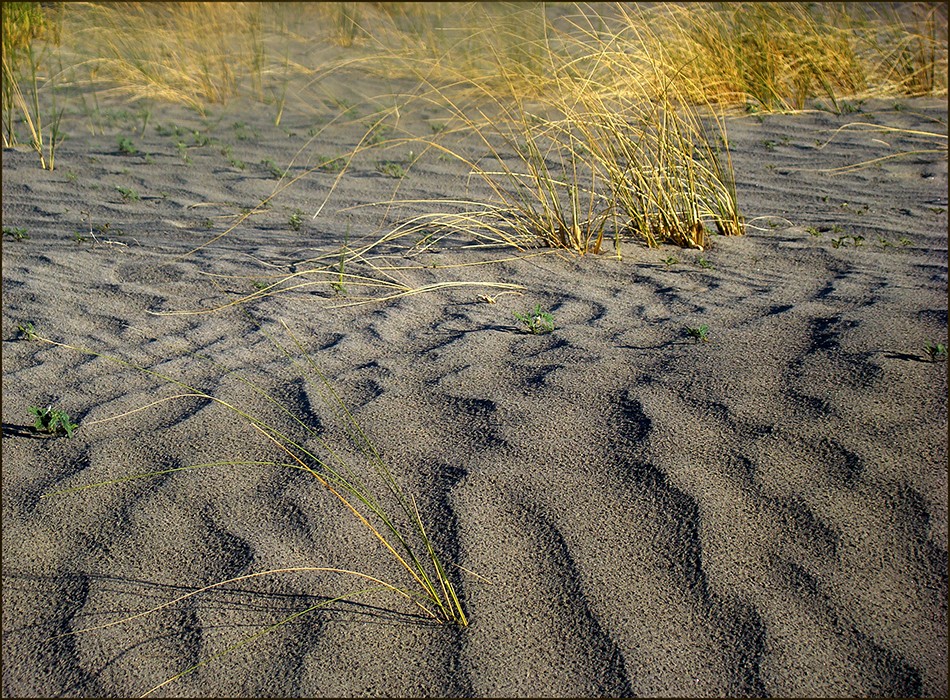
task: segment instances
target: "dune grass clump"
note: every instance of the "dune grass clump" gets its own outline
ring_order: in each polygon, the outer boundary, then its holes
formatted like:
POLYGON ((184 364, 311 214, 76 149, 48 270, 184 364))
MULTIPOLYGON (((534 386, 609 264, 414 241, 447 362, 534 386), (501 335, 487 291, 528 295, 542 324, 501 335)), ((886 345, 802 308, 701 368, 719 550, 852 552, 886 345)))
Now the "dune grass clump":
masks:
POLYGON ((186 104, 202 112, 209 103, 220 103, 249 87, 258 90, 265 59, 262 8, 251 3, 147 3, 133 2, 117 7, 106 4, 82 4, 66 13, 64 27, 76 63, 84 68, 91 83, 111 85, 109 89, 133 99, 145 98, 186 104))
POLYGON ((411 604, 411 609, 436 622, 468 625, 468 619, 453 583, 453 577, 439 555, 413 496, 404 490, 373 443, 300 342, 284 324, 290 347, 267 335, 324 403, 326 424, 339 426, 345 439, 342 444, 330 444, 322 428, 305 422, 278 398, 236 372, 227 373, 263 402, 256 411, 251 401, 238 404, 206 392, 179 379, 112 356, 49 339, 33 331, 31 339, 114 362, 126 368, 141 372, 176 388, 180 392, 116 416, 82 423, 84 430, 171 402, 197 399, 211 403, 233 419, 245 422, 267 445, 274 446, 283 459, 239 462, 228 459, 127 476, 107 481, 61 489, 45 494, 46 498, 189 470, 232 469, 252 466, 300 471, 310 476, 336 498, 344 512, 356 518, 369 536, 380 545, 380 556, 393 557, 403 575, 404 581, 386 581, 370 572, 352 570, 344 564, 286 568, 251 572, 200 588, 145 611, 107 624, 76 630, 72 634, 95 631, 136 620, 206 592, 251 579, 292 573, 333 574, 357 581, 359 586, 298 612, 171 677, 149 693, 219 657, 303 615, 333 603, 371 594, 391 593, 411 604), (359 461, 343 457, 344 452, 359 454, 359 461), (278 426, 275 414, 286 427, 278 426))
POLYGON ((418 138, 421 151, 432 150, 461 162, 488 196, 452 202, 453 212, 442 206, 396 225, 389 240, 409 236, 425 246, 449 236, 463 235, 478 245, 506 245, 521 250, 543 247, 581 254, 598 254, 609 240, 619 256, 622 236, 638 237, 652 247, 667 242, 700 249, 708 245, 709 231, 731 236, 743 233, 724 122, 709 106, 702 115, 676 81, 668 79, 657 60, 636 52, 646 30, 621 24, 620 31, 582 22, 560 29, 549 25, 530 53, 540 52, 536 74, 548 77, 527 92, 522 66, 510 70, 506 54, 496 54, 492 78, 462 72, 449 76, 444 65, 439 66, 440 84, 428 79, 437 72, 419 68, 418 77, 428 89, 419 98, 451 115, 447 127, 432 137, 418 138))
POLYGON ((0 92, 0 117, 4 149, 19 144, 17 121, 24 123, 29 135, 29 143, 39 156, 41 168, 54 170, 56 146, 61 138, 59 126, 63 111, 57 109, 54 96, 52 105, 41 104, 41 93, 51 81, 49 62, 49 44, 56 42, 60 35, 58 13, 42 8, 39 2, 11 2, 2 4, 2 88, 0 92))
POLYGON ((680 81, 693 101, 743 105, 750 109, 790 111, 804 109, 811 98, 827 98, 836 108, 843 97, 938 94, 945 93, 947 56, 946 9, 938 3, 889 4, 855 3, 742 2, 738 3, 662 3, 645 7, 633 4, 620 6, 624 22, 630 26, 649 26, 652 31, 643 35, 642 52, 661 57, 667 74, 680 81))

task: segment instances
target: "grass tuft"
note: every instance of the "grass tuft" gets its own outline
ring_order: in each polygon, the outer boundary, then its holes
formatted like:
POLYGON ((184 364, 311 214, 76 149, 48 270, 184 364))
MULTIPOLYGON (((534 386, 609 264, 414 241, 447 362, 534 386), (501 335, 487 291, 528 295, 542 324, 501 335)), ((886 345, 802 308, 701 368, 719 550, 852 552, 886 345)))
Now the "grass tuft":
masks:
MULTIPOLYGON (((415 498, 405 491, 371 440, 296 336, 284 323, 283 328, 290 342, 286 345, 263 331, 323 401, 329 423, 338 425, 345 440, 339 444, 330 444, 321 428, 307 423, 273 395, 238 373, 226 373, 242 385, 261 403, 256 410, 253 401, 234 403, 196 388, 186 382, 122 359, 50 339, 32 332, 33 339, 55 346, 108 360, 177 387, 181 392, 119 415, 84 423, 84 430, 146 410, 169 401, 203 399, 246 424, 283 458, 278 461, 252 462, 270 467, 300 471, 312 477, 337 499, 342 511, 356 518, 372 541, 379 543, 381 556, 393 557, 404 580, 387 582, 371 574, 328 565, 253 572, 196 590, 141 613, 73 633, 94 631, 139 619, 208 590, 247 579, 292 572, 331 573, 373 584, 334 598, 340 600, 376 592, 392 592, 427 617, 438 622, 467 625, 468 620, 451 575, 430 536, 415 498), (360 456, 356 461, 342 456, 354 452, 360 456), (280 416, 281 426, 274 417, 280 416)), ((124 477, 45 493, 44 498, 187 470, 218 468, 235 469, 250 463, 224 460, 124 477)), ((43 429, 71 432, 75 427, 64 413, 36 408, 37 423, 44 419, 43 429)), ((319 609, 320 605, 298 612, 277 624, 244 640, 242 645, 301 615, 319 609)), ((197 669, 220 654, 199 663, 168 679, 167 683, 197 669)))

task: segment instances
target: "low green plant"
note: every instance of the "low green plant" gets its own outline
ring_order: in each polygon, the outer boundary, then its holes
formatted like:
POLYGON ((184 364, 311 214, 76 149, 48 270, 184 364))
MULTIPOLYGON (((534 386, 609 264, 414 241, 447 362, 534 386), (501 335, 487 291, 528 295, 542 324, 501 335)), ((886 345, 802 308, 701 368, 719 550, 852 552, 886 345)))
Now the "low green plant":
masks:
POLYGON ((232 167, 236 167, 240 170, 245 170, 246 166, 246 163, 237 158, 233 154, 233 147, 229 144, 221 148, 221 154, 226 157, 227 161, 232 167))
POLYGON ((376 167, 377 171, 389 177, 396 179, 401 179, 406 176, 407 172, 403 165, 397 161, 379 161, 376 167))
POLYGON ((928 342, 924 348, 925 353, 931 362, 937 362, 947 358, 947 347, 942 343, 936 343, 928 342))
POLYGON ((118 136, 117 143, 119 152, 125 155, 134 155, 138 153, 138 151, 135 147, 133 142, 129 138, 122 136, 118 136))
POLYGON ((708 332, 709 334, 709 327, 705 323, 697 327, 685 327, 685 333, 697 342, 709 342, 708 332))
POLYGON ((79 426, 71 420, 67 413, 59 409, 55 409, 50 405, 44 408, 36 406, 32 406, 28 409, 34 417, 34 427, 36 431, 53 435, 64 434, 68 437, 72 437, 74 430, 79 426))
POLYGON ((253 127, 249 127, 245 122, 234 122, 231 127, 235 130, 235 137, 240 141, 257 140, 260 135, 259 131, 253 127))
POLYGON ((845 235, 838 238, 832 239, 831 243, 834 248, 845 247, 847 246, 847 241, 850 239, 854 247, 860 247, 865 239, 860 235, 845 235))
POLYGON ((176 144, 176 148, 180 157, 186 165, 192 165, 192 160, 188 152, 188 146, 182 141, 178 141, 176 144))
POLYGON ((712 265, 706 258, 701 256, 698 260, 698 264, 701 268, 708 269, 712 267, 712 265))
POLYGON ((136 201, 140 199, 140 195, 132 188, 120 186, 116 186, 116 190, 120 193, 125 201, 136 201))
POLYGON ((324 172, 339 173, 345 166, 345 160, 343 156, 332 158, 320 156, 317 161, 317 169, 324 172))
POLYGON ((30 238, 25 228, 21 227, 8 227, 4 226, 2 230, 3 236, 8 236, 14 240, 19 242, 30 238))
POLYGON ((671 255, 661 260, 668 267, 678 263, 678 259, 671 255))
POLYGON ((372 145, 378 145, 385 142, 390 136, 393 128, 380 122, 377 122, 369 127, 369 130, 365 138, 366 143, 372 145))
POLYGON ((299 231, 301 227, 302 221, 303 212, 299 209, 295 209, 288 220, 288 224, 293 231, 299 231))
POLYGON ((812 226, 806 228, 806 232, 810 235, 814 237, 822 237, 822 232, 819 228, 812 226))
POLYGON ((21 338, 28 340, 35 340, 39 339, 32 322, 21 322, 23 323, 18 323, 17 328, 21 338))
POLYGON ((343 244, 341 247, 338 268, 338 278, 331 282, 331 287, 337 296, 344 296, 348 293, 344 283, 345 275, 345 266, 347 251, 347 246, 349 238, 349 231, 348 229, 343 244))
POLYGON ((543 309, 540 304, 536 304, 534 309, 524 314, 515 312, 513 316, 521 322, 527 332, 534 334, 542 334, 551 333, 555 328, 554 319, 550 312, 543 309))
POLYGON ((282 179, 286 175, 286 171, 278 166, 274 160, 269 158, 261 160, 261 165, 265 166, 268 170, 271 176, 277 179, 282 179))

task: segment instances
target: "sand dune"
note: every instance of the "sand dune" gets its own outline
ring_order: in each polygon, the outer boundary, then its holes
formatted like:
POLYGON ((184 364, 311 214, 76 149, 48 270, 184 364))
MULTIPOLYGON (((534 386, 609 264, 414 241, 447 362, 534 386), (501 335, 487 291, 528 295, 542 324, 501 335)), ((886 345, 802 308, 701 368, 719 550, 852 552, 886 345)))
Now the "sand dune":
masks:
MULTIPOLYGON (((124 696, 140 693, 292 613, 360 587, 339 574, 295 573, 250 579, 207 592, 138 620, 85 633, 65 634, 120 619, 202 586, 256 571, 299 566, 344 567, 399 581, 400 568, 321 485, 304 473, 251 465, 180 472, 47 498, 52 490, 208 461, 278 459, 280 452, 245 423, 206 400, 181 399, 102 423, 181 389, 106 359, 19 338, 17 324, 30 320, 45 337, 136 362, 287 423, 237 378, 248 376, 345 452, 340 430, 309 384, 263 332, 288 343, 281 319, 300 338, 420 509, 455 578, 471 625, 436 625, 392 593, 353 597, 294 620, 157 691, 173 696, 946 696, 947 686, 947 366, 924 361, 923 345, 947 338, 947 151, 907 155, 850 171, 830 171, 920 147, 909 135, 840 126, 856 121, 947 133, 945 100, 868 101, 854 114, 808 113, 729 119, 729 131, 747 236, 716 239, 706 252, 625 244, 622 262, 605 255, 574 258, 443 247, 418 256, 419 268, 399 274, 412 286, 452 280, 473 283, 375 304, 340 307, 326 285, 266 297, 201 315, 160 315, 155 312, 210 309, 254 292, 253 282, 307 269, 306 260, 385 231, 381 207, 351 207, 391 199, 396 181, 377 172, 372 159, 353 163, 318 219, 310 219, 337 174, 314 171, 220 240, 189 254, 276 188, 265 159, 284 167, 294 159, 313 122, 289 114, 278 128, 262 109, 238 103, 204 120, 173 106, 156 111, 151 122, 206 134, 213 144, 189 147, 187 165, 170 137, 150 128, 137 136, 134 115, 62 143, 55 172, 42 171, 27 148, 3 153, 3 224, 28 230, 29 240, 3 242, 3 691, 6 696, 124 696), (33 434, 29 405, 57 404, 81 422, 71 440, 33 434), (513 315, 537 304, 550 310, 558 327, 549 335, 522 334, 513 315), (683 329, 708 324, 709 343, 694 342, 683 329), (138 153, 123 155, 115 144, 130 133, 138 153), (247 165, 242 171, 223 156, 224 143, 247 165), (464 262, 505 257, 493 266, 453 267, 464 262), (518 295, 476 283, 521 284, 518 295), (297 209, 304 214, 299 232, 287 224, 297 209), (140 198, 127 200, 116 187, 134 188, 140 198)), ((418 161, 400 185, 400 198, 431 198, 465 194, 465 171, 435 157, 418 161)), ((326 132, 291 166, 292 175, 359 142, 359 127, 326 132)))

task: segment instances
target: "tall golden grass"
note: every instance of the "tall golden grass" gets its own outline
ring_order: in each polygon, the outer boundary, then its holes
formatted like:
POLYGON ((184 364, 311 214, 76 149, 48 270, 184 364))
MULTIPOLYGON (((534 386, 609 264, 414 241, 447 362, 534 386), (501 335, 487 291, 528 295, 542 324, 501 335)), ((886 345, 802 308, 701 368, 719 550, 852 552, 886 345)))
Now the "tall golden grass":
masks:
MULTIPOLYGON (((54 40, 61 79, 68 75, 70 85, 138 98, 186 103, 199 111, 242 95, 276 104, 279 122, 289 75, 311 75, 311 83, 343 66, 423 76, 442 88, 462 77, 474 84, 499 90, 513 87, 525 98, 559 88, 557 71, 569 66, 577 56, 623 46, 630 59, 653 61, 655 74, 681 97, 696 104, 745 105, 755 109, 801 109, 817 96, 836 105, 842 98, 895 95, 944 95, 947 90, 947 12, 944 3, 851 4, 793 3, 599 3, 595 4, 491 3, 80 3, 4 3, 4 141, 12 146, 15 122, 23 112, 12 85, 34 81, 40 94, 52 74, 23 60, 28 48, 54 40)), ((41 121, 31 105, 34 126, 41 121)))

